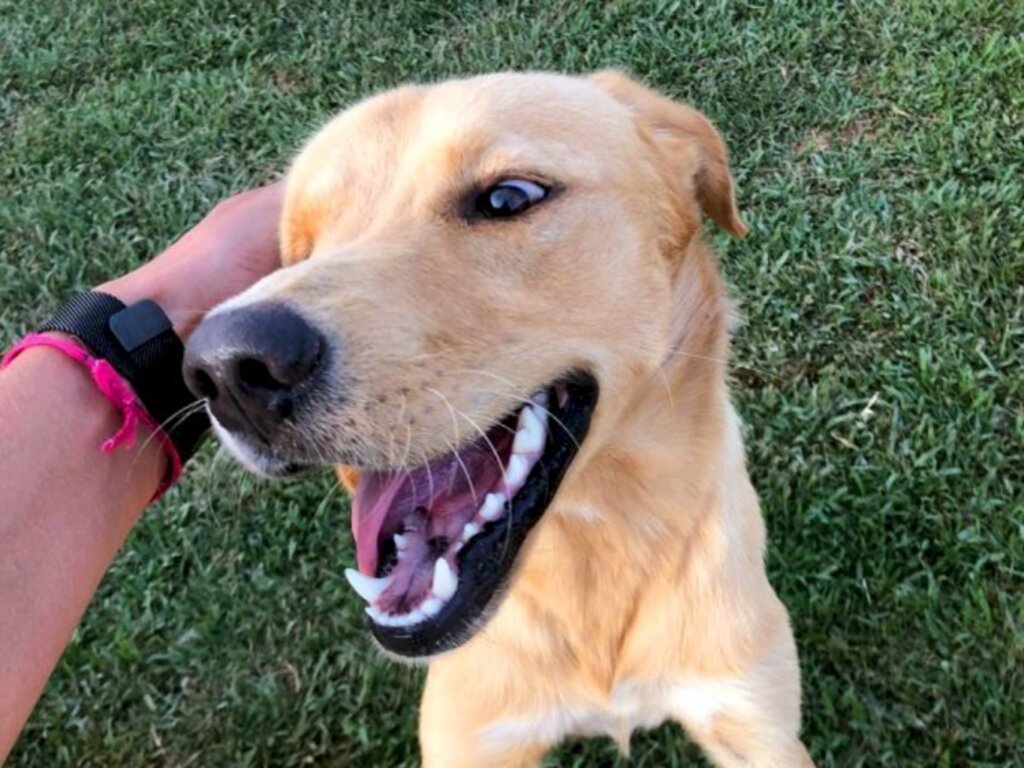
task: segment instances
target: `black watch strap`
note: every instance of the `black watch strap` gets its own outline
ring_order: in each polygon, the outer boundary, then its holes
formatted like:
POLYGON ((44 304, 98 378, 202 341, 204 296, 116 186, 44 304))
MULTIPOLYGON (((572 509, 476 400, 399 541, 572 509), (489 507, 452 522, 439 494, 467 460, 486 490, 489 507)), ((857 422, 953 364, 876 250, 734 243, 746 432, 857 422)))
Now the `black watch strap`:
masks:
POLYGON ((154 301, 144 300, 128 306, 115 297, 99 292, 90 292, 75 296, 60 308, 41 326, 40 331, 59 331, 75 336, 88 346, 96 356, 106 360, 129 382, 151 416, 173 442, 183 463, 194 454, 210 426, 206 410, 185 385, 182 370, 184 347, 163 310, 154 301))

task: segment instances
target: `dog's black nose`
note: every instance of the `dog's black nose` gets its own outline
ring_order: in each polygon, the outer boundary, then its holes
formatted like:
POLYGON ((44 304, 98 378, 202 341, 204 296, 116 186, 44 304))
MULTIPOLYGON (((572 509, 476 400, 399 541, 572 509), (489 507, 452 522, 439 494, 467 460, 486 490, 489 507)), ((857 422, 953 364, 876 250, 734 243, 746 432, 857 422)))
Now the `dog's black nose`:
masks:
POLYGON ((207 400, 212 413, 224 428, 269 441, 278 426, 292 415, 300 398, 307 394, 324 355, 325 340, 323 335, 294 310, 280 304, 267 303, 248 306, 210 316, 199 325, 186 346, 183 369, 187 385, 198 396, 207 400))

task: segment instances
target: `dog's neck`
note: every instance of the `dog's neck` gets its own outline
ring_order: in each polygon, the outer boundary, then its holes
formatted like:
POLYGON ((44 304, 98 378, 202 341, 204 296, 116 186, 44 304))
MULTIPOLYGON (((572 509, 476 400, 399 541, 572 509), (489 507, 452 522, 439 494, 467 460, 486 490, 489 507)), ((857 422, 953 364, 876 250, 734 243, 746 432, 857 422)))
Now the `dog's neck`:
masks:
POLYGON ((607 440, 565 484, 551 516, 540 525, 512 591, 517 607, 547 625, 573 652, 599 687, 621 674, 622 650, 641 597, 666 587, 683 569, 694 537, 703 534, 706 518, 733 504, 732 493, 756 510, 756 498, 748 491, 739 428, 729 403, 725 377, 731 307, 713 255, 696 239, 687 250, 676 275, 671 348, 660 369, 640 388, 612 431, 614 439, 607 440), (594 647, 598 637, 606 647, 594 647))
POLYGON ((732 307, 712 252, 696 239, 681 261, 674 282, 672 313, 668 336, 670 342, 659 369, 638 386, 630 401, 602 436, 607 436, 578 474, 568 480, 563 498, 570 504, 577 499, 590 501, 579 513, 617 530, 617 534, 642 546, 650 529, 657 531, 656 544, 666 534, 680 535, 694 522, 685 513, 701 503, 713 489, 715 469, 735 427, 726 382, 732 307))

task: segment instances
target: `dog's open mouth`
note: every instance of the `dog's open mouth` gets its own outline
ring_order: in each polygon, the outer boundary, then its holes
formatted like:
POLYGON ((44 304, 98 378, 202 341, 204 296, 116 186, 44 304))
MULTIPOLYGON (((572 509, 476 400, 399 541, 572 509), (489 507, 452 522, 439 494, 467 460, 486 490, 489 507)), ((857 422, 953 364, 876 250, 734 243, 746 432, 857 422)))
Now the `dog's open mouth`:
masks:
POLYGON ((353 588, 367 601, 373 634, 386 650, 410 658, 435 654, 464 643, 486 618, 498 592, 506 582, 527 534, 547 509, 587 433, 598 396, 596 381, 587 374, 574 374, 539 391, 525 404, 455 451, 412 470, 362 471, 353 502, 353 526, 359 569, 345 571, 353 588))

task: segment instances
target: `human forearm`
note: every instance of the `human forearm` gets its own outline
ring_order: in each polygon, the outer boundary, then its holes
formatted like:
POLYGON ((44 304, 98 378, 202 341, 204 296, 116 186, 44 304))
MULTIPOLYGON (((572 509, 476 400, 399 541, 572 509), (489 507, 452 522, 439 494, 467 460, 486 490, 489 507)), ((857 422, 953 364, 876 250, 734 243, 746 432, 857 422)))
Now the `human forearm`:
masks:
MULTIPOLYGON (((51 349, 29 348, 0 373, 0 621, 0 764, 9 750, 108 565, 164 477, 167 460, 158 441, 140 426, 134 447, 101 454, 98 446, 120 427, 120 415, 95 386, 85 369, 51 349)), ((170 319, 183 341, 207 311, 275 269, 279 264, 276 233, 281 193, 280 184, 238 194, 225 201, 155 260, 98 288, 129 305, 146 298, 157 302, 170 319)))
POLYGON ((9 750, 108 565, 163 476, 166 460, 162 448, 141 428, 132 449, 119 448, 109 454, 100 453, 99 444, 118 429, 121 419, 116 409, 100 394, 84 369, 51 349, 29 349, 0 376, 0 464, 6 476, 0 487, 0 639, 0 761, 9 750))

